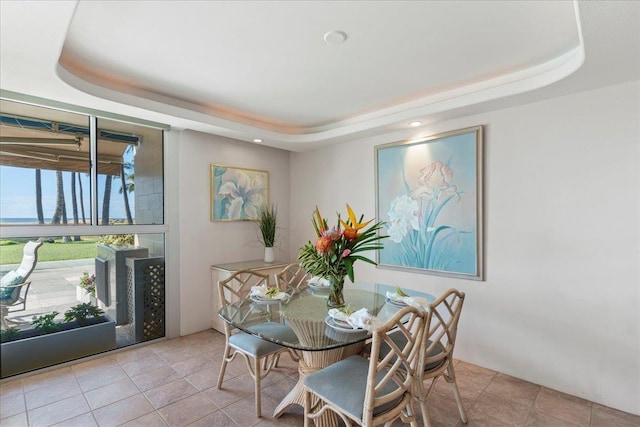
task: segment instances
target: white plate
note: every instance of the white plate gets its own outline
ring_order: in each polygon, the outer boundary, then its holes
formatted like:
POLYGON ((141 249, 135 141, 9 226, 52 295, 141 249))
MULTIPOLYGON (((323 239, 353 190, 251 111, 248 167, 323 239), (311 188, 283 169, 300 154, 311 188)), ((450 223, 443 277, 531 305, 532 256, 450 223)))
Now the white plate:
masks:
POLYGON ((408 305, 404 302, 400 301, 396 301, 392 299, 388 298, 386 298, 386 302, 397 307, 405 307, 408 305))
POLYGON ((254 302, 261 304, 270 304, 279 303, 283 301, 286 297, 280 298, 270 298, 262 297, 258 295, 254 295, 249 298, 254 302))
MULTIPOLYGON (((361 328, 355 329, 354 329, 346 323, 347 326, 340 326, 331 316, 327 315, 325 319, 325 324, 326 324, 330 327, 338 331, 348 333, 358 333, 365 332, 367 331, 361 328)), ((339 322, 342 323, 344 322, 339 322)))

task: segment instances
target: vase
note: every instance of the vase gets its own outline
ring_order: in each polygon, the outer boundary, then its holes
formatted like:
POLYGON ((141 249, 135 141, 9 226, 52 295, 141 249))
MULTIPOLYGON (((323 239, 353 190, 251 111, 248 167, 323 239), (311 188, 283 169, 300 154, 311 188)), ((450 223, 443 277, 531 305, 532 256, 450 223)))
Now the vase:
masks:
POLYGON ((274 261, 274 248, 272 247, 265 247, 264 260, 264 262, 269 263, 275 262, 274 261))
POLYGON ((330 283, 330 288, 327 303, 328 308, 337 308, 345 306, 343 291, 345 277, 343 276, 337 277, 333 276, 329 276, 328 279, 330 283))

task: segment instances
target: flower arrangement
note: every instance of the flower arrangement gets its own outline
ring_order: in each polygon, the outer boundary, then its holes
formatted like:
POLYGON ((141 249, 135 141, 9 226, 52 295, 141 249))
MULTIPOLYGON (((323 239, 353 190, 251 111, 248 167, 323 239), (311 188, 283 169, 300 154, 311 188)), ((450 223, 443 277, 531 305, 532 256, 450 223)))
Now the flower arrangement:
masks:
POLYGON ((79 286, 84 289, 87 293, 88 294, 95 297, 95 274, 88 275, 90 274, 86 271, 83 271, 83 273, 80 279, 80 284, 79 286))
POLYGON ((382 249, 381 240, 388 236, 378 235, 378 230, 382 229, 384 222, 378 222, 366 228, 373 220, 363 222, 364 216, 363 214, 358 221, 354 212, 347 204, 348 219, 343 221, 338 213, 338 224, 329 228, 327 220, 322 217, 317 206, 312 217, 312 222, 317 238, 315 242, 310 241, 300 249, 298 258, 302 267, 312 275, 328 279, 331 285, 328 303, 329 306, 335 307, 344 306, 342 291, 345 275, 354 282, 354 274, 353 265, 358 259, 376 266, 376 262, 359 254, 365 251, 382 249))

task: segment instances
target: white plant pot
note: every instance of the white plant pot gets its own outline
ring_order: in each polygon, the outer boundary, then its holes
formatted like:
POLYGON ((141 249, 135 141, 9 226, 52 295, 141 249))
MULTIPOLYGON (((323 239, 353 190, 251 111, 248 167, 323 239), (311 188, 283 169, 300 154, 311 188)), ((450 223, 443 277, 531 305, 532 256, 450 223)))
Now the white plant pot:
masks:
POLYGON ((274 248, 272 247, 265 247, 264 260, 264 262, 269 263, 275 262, 273 261, 275 260, 274 253, 274 248))

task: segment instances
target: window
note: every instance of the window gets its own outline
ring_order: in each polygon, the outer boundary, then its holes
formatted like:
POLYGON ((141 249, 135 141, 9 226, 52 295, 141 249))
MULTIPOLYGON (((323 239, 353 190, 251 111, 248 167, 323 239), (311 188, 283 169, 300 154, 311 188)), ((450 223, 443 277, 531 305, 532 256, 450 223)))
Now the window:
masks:
POLYGON ((32 318, 58 312, 55 321, 61 322, 66 311, 77 304, 88 302, 104 311, 115 323, 117 348, 164 336, 164 274, 165 256, 163 129, 135 123, 137 119, 117 120, 0 99, 0 242, 0 277, 19 267, 24 246, 30 241, 42 240, 35 269, 29 276, 30 285, 26 302, 20 311, 10 306, 7 323, 3 325, 3 337, 7 328, 32 329, 32 318))

